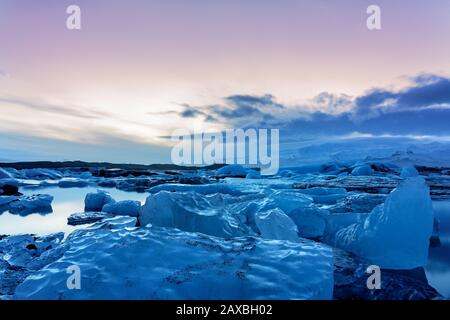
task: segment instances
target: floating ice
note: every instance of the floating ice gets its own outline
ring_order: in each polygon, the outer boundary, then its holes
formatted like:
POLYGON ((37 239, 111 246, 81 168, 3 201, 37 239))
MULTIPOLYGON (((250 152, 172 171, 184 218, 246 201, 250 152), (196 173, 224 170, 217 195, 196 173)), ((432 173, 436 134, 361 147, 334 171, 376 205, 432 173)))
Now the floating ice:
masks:
POLYGON ((261 179, 261 175, 260 172, 253 170, 249 170, 247 174, 246 173, 246 178, 249 179, 261 179))
POLYGON ((390 193, 385 203, 376 207, 363 222, 353 224, 337 232, 335 240, 336 245, 367 259, 373 263, 385 268, 398 269, 407 269, 424 266, 427 261, 429 242, 433 229, 433 211, 428 187, 422 177, 414 177, 406 180, 390 193))
POLYGON ((370 165, 363 165, 355 167, 352 171, 351 174, 355 176, 371 176, 373 173, 373 171, 370 165))
POLYGON ((303 189, 299 189, 298 192, 311 196, 315 202, 325 204, 331 204, 335 203, 339 200, 344 198, 347 196, 347 192, 345 188, 338 188, 318 187, 312 187, 314 188, 303 189))
POLYGON ((18 197, 17 200, 13 201, 9 203, 9 211, 14 214, 25 215, 36 213, 40 213, 44 214, 52 212, 51 204, 53 200, 53 196, 45 194, 38 194, 40 195, 22 196, 18 197))
POLYGON ((308 238, 312 238, 321 237, 324 233, 326 224, 325 222, 325 218, 329 213, 328 211, 321 209, 314 205, 310 204, 296 209, 290 212, 289 216, 297 226, 299 234, 303 237, 308 238))
POLYGON ((191 192, 185 193, 161 191, 161 192, 147 197, 145 204, 141 209, 139 216, 140 224, 144 226, 151 223, 152 225, 177 228, 185 231, 196 232, 222 237, 235 237, 248 234, 247 227, 226 209, 224 200, 220 194, 210 195, 206 196, 191 192))
POLYGON ((54 170, 46 169, 41 169, 35 168, 37 169, 26 169, 22 170, 23 173, 27 178, 32 179, 58 179, 62 178, 62 174, 54 170))
POLYGON ((0 179, 11 178, 12 178, 12 175, 7 171, 2 168, 0 168, 0 179))
POLYGON ((79 212, 81 213, 77 213, 71 214, 68 218, 68 224, 71 225, 79 225, 88 224, 103 220, 104 219, 108 217, 111 217, 111 214, 103 212, 79 212))
POLYGON ((168 228, 152 227, 112 229, 107 223, 102 223, 102 227, 98 229, 77 230, 68 237, 67 243, 70 248, 62 257, 26 279, 15 291, 14 299, 272 299, 331 299, 333 291, 333 260, 331 248, 321 244, 305 240, 298 243, 249 237, 227 240, 168 228), (72 265, 80 265, 82 290, 71 290, 67 288, 67 268, 72 265))
POLYGON ((140 208, 141 205, 139 201, 125 200, 124 201, 114 202, 108 203, 104 205, 102 211, 108 213, 115 215, 122 215, 134 217, 138 217, 140 208))
POLYGON ((410 167, 406 167, 402 168, 401 175, 399 175, 403 178, 415 177, 419 175, 418 171, 417 170, 414 166, 408 166, 410 167))
POLYGON ((237 164, 233 164, 231 165, 227 165, 217 170, 217 174, 218 176, 237 177, 245 177, 247 174, 247 169, 246 169, 242 166, 237 164))
POLYGON ((208 195, 217 193, 234 195, 238 196, 243 194, 243 192, 225 183, 214 183, 216 184, 196 185, 172 184, 162 184, 148 189, 147 192, 152 193, 157 193, 161 191, 176 192, 194 192, 199 194, 208 195))
POLYGON ((100 211, 102 210, 104 205, 106 204, 115 202, 115 201, 111 196, 110 194, 104 191, 98 190, 97 189, 97 193, 88 193, 85 198, 85 211, 100 211))
POLYGON ((64 179, 66 180, 61 180, 58 182, 58 186, 61 188, 77 188, 84 187, 88 186, 88 182, 84 180, 76 179, 64 179))
POLYGON ((255 223, 260 232, 262 238, 280 240, 287 240, 297 242, 299 241, 297 225, 280 209, 276 208, 267 211, 259 212, 255 215, 255 223))

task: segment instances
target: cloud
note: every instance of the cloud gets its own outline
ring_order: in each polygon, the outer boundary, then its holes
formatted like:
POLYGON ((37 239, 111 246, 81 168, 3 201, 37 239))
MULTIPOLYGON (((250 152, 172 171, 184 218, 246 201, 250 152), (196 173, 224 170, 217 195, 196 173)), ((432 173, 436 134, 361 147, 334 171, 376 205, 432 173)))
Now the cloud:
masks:
POLYGON ((272 95, 255 96, 251 95, 231 95, 222 99, 224 103, 204 106, 193 106, 186 103, 180 105, 183 110, 171 112, 182 118, 196 118, 201 117, 207 122, 213 122, 232 125, 236 127, 267 124, 277 122, 278 120, 275 114, 282 112, 287 108, 283 105, 278 103, 272 95))
POLYGON ((400 135, 437 136, 450 134, 450 79, 442 76, 426 74, 422 74, 409 79, 409 85, 399 90, 384 88, 375 88, 355 97, 344 94, 335 94, 325 91, 312 98, 305 103, 296 105, 283 105, 272 95, 231 95, 222 99, 222 103, 203 106, 194 106, 187 104, 180 105, 182 109, 170 112, 181 118, 201 118, 207 122, 216 122, 230 128, 279 128, 288 140, 290 136, 305 139, 350 134, 354 132, 371 135, 400 135))
POLYGON ((108 115, 99 111, 91 110, 87 111, 75 106, 61 106, 50 104, 45 103, 33 102, 28 100, 15 97, 0 97, 0 109, 2 106, 2 104, 9 105, 14 105, 19 106, 30 109, 33 111, 39 111, 48 113, 87 119, 94 119, 104 117, 108 115))
POLYGON ((444 77, 433 75, 424 74, 413 78, 412 85, 400 91, 393 91, 382 89, 375 89, 362 96, 356 98, 353 113, 356 120, 360 119, 375 118, 387 113, 409 111, 421 111, 425 109, 444 109, 450 107, 450 79, 444 77))

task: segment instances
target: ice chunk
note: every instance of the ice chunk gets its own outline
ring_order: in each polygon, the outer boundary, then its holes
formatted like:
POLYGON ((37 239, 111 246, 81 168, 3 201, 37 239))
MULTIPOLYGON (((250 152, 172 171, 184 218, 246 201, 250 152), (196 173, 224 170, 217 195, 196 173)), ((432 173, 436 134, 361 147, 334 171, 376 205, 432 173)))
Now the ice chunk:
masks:
POLYGON ((76 179, 63 179, 58 182, 58 186, 61 188, 77 188, 84 187, 88 186, 88 182, 84 180, 76 179))
POLYGON ((260 172, 253 170, 249 170, 246 176, 247 179, 261 179, 261 175, 260 172))
POLYGON ((0 207, 3 206, 7 205, 12 202, 19 199, 19 197, 15 196, 0 196, 0 207))
POLYGON ((156 194, 151 195, 147 198, 145 204, 141 209, 139 216, 140 224, 144 226, 148 224, 159 226, 178 228, 182 230, 201 233, 223 237, 233 237, 242 236, 248 234, 246 226, 226 209, 224 199, 219 195, 213 195, 205 196, 195 193, 174 193, 162 191, 156 194))
POLYGON ((141 205, 139 201, 125 200, 124 201, 114 202, 105 204, 103 207, 102 211, 108 213, 115 215, 122 215, 134 217, 138 217, 140 208, 141 205))
POLYGON ((110 194, 104 191, 99 190, 98 189, 96 193, 88 193, 85 198, 85 211, 100 211, 102 210, 104 205, 106 204, 115 202, 115 201, 111 196, 110 194))
POLYGON ((21 196, 16 200, 9 203, 9 209, 11 213, 22 215, 26 215, 34 213, 40 213, 44 214, 52 212, 51 204, 53 200, 53 196, 45 194, 39 194, 37 195, 25 196, 21 196))
POLYGON ((403 178, 415 177, 419 175, 418 171, 417 170, 414 166, 408 166, 410 167, 406 167, 402 168, 401 175, 402 179, 403 178))
POLYGON ((227 165, 217 170, 217 174, 218 176, 237 177, 246 177, 247 173, 247 169, 246 169, 242 166, 237 164, 233 164, 231 165, 227 165))
POLYGON ((321 209, 314 205, 312 204, 299 208, 298 208, 290 213, 289 216, 294 222, 298 229, 300 236, 307 238, 312 238, 321 237, 324 233, 326 224, 325 222, 325 218, 329 213, 328 211, 321 209))
POLYGON ((24 175, 29 179, 52 179, 54 180, 62 178, 62 174, 54 170, 46 169, 40 169, 36 168, 34 169, 27 169, 23 170, 24 175))
POLYGON ((345 188, 338 188, 318 187, 311 188, 298 190, 298 192, 311 196, 315 202, 325 204, 334 204, 339 200, 344 198, 347 196, 347 192, 345 188))
POLYGON ((12 175, 7 171, 2 168, 0 168, 0 179, 11 178, 12 178, 12 175))
POLYGON ((267 211, 259 212, 255 215, 255 223, 260 232, 262 237, 268 239, 283 240, 287 240, 297 242, 299 241, 297 225, 280 209, 276 208, 267 211))
POLYGON ((216 184, 198 185, 171 184, 166 184, 158 185, 154 187, 148 189, 147 192, 152 193, 157 193, 161 191, 178 192, 194 192, 200 194, 207 195, 219 193, 226 194, 235 195, 237 196, 245 193, 225 183, 214 183, 216 184))
POLYGON ((67 238, 69 248, 62 257, 26 279, 15 291, 14 299, 188 299, 331 299, 333 291, 333 260, 331 248, 321 244, 306 240, 298 243, 249 237, 226 240, 205 235, 183 232, 175 229, 155 227, 111 230, 106 227, 101 229, 77 230, 67 238), (82 290, 70 290, 67 286, 67 268, 72 265, 81 266, 81 278, 82 290))
POLYGON ((95 222, 100 221, 107 217, 111 217, 111 214, 103 212, 79 212, 81 213, 77 213, 71 214, 68 218, 68 224, 71 225, 75 225, 90 224, 95 222))
POLYGON ((381 194, 357 193, 348 195, 346 198, 340 200, 334 205, 327 208, 330 212, 335 213, 355 212, 362 213, 368 213, 372 211, 376 206, 381 204, 385 202, 387 195, 381 194))
POLYGON ((310 205, 314 201, 311 197, 303 194, 297 191, 287 190, 279 190, 274 192, 268 196, 269 200, 273 201, 276 206, 282 210, 285 214, 289 214, 296 209, 310 205))
POLYGON ((371 176, 373 173, 373 171, 370 165, 363 165, 355 167, 352 171, 351 174, 355 176, 371 176))
POLYGON ((363 222, 354 224, 337 232, 335 240, 335 244, 364 258, 381 267, 395 269, 409 269, 426 265, 427 261, 429 242, 433 229, 433 212, 429 189, 422 177, 414 177, 406 180, 390 193, 385 203, 376 207, 363 222))

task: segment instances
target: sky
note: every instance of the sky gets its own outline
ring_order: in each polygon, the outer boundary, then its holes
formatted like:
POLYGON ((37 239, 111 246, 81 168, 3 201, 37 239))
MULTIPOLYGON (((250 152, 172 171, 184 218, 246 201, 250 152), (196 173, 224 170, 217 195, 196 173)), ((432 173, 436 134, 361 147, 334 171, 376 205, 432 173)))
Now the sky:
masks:
POLYGON ((29 160, 76 160, 152 163, 170 162, 170 142, 165 138, 178 128, 218 131, 228 128, 280 128, 281 141, 298 141, 336 137, 374 136, 405 137, 414 139, 449 140, 450 127, 450 1, 438 0, 426 2, 366 0, 271 0, 98 0, 94 1, 80 0, 0 0, 0 161, 29 160), (381 7, 381 30, 371 31, 366 28, 367 8, 371 3, 381 7), (66 8, 74 3, 81 8, 81 30, 68 30, 66 8))

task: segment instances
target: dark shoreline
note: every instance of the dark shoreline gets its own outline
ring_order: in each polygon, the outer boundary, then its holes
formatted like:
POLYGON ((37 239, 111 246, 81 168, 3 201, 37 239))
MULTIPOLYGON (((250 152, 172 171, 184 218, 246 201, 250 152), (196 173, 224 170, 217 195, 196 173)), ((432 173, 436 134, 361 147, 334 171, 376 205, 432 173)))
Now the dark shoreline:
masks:
POLYGON ((46 161, 34 161, 30 162, 1 162, 0 167, 7 168, 13 168, 18 170, 25 169, 43 168, 48 169, 73 168, 98 168, 113 169, 136 170, 197 170, 201 169, 208 170, 214 170, 219 169, 225 165, 223 164, 217 164, 206 166, 181 166, 173 164, 152 164, 148 165, 140 164, 118 164, 106 162, 95 162, 73 161, 64 161, 60 162, 46 161))

